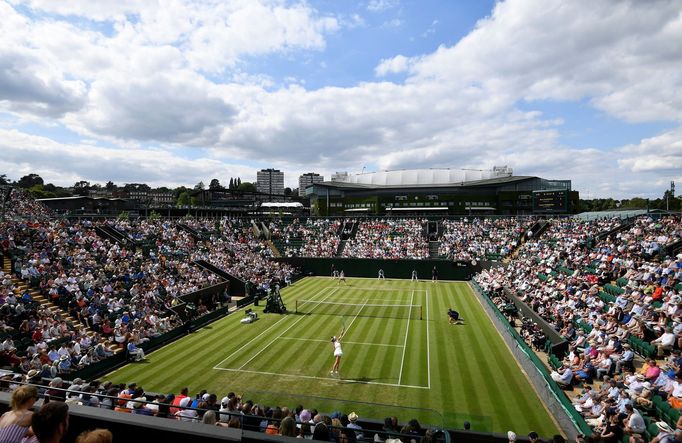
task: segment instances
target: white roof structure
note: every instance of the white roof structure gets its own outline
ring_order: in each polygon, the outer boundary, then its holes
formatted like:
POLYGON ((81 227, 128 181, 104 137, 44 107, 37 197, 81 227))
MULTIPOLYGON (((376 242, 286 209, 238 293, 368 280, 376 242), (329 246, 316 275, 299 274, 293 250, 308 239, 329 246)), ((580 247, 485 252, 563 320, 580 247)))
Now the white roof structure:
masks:
POLYGON ((263 208, 302 208, 303 204, 299 202, 265 202, 261 204, 262 209, 263 208))
POLYGON ((420 169, 413 169, 347 174, 337 173, 334 178, 339 182, 357 184, 389 186, 416 185, 430 185, 460 183, 498 178, 512 177, 512 169, 505 166, 503 167, 495 167, 491 170, 459 169, 442 168, 420 169))

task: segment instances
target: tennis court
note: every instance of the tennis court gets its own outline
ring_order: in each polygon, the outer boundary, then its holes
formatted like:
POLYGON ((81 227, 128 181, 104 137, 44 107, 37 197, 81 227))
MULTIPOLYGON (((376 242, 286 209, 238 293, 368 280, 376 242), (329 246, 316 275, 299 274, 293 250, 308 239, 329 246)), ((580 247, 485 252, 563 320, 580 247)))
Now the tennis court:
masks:
POLYGON ((110 374, 106 379, 118 383, 135 382, 149 392, 176 393, 185 386, 195 393, 205 389, 222 397, 232 390, 260 404, 294 407, 299 404, 329 412, 339 410, 377 419, 395 415, 404 421, 415 417, 423 424, 460 428, 466 419, 475 430, 502 432, 513 429, 519 434, 534 430, 543 435, 552 435, 559 429, 509 351, 467 283, 398 280, 348 279, 348 287, 328 278, 308 277, 281 291, 289 312, 284 315, 262 313, 263 305, 254 308, 260 318, 252 324, 240 324, 243 314, 236 312, 150 354, 145 362, 132 363, 110 374), (338 335, 344 323, 348 331, 342 341, 343 354, 339 377, 329 376, 333 358, 332 335, 338 335), (449 325, 446 313, 448 308, 455 308, 465 321, 462 325, 449 325))
POLYGON ((294 315, 286 316, 260 334, 265 335, 279 331, 267 345, 254 349, 251 345, 261 337, 255 337, 221 361, 213 368, 219 370, 315 379, 330 378, 329 370, 333 359, 331 337, 339 335, 343 327, 346 331, 342 343, 344 353, 339 379, 349 382, 357 382, 424 389, 430 389, 429 338, 428 290, 404 288, 377 288, 363 285, 359 280, 356 285, 350 286, 345 285, 327 286, 305 300, 295 300, 294 315), (283 368, 273 373, 270 352, 281 341, 285 341, 288 350, 302 356, 311 355, 328 355, 328 360, 318 358, 312 361, 305 358, 299 359, 299 364, 283 368), (405 364, 405 359, 409 360, 423 359, 426 371, 411 371, 405 364), (368 368, 362 363, 369 359, 377 359, 385 363, 368 368))

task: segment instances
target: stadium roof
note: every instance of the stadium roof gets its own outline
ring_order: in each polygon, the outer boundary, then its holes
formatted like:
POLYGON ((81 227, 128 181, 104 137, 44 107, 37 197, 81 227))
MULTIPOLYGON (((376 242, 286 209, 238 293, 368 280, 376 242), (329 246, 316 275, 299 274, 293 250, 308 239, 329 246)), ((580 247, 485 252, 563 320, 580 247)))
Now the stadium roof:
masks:
POLYGON ((487 170, 475 169, 433 168, 391 170, 389 171, 366 172, 354 174, 342 173, 333 174, 332 181, 357 184, 390 186, 435 185, 443 185, 484 180, 496 178, 506 178, 512 176, 512 169, 504 165, 504 167, 496 167, 487 170))
POLYGON ((261 207, 266 208, 302 208, 303 204, 299 202, 265 202, 261 204, 261 207))
POLYGON ((397 189, 412 188, 457 187, 484 186, 510 184, 537 178, 534 176, 514 176, 512 177, 503 177, 469 181, 449 183, 434 183, 412 184, 395 184, 387 185, 375 184, 353 183, 334 181, 327 181, 316 183, 310 186, 320 186, 341 189, 397 189))

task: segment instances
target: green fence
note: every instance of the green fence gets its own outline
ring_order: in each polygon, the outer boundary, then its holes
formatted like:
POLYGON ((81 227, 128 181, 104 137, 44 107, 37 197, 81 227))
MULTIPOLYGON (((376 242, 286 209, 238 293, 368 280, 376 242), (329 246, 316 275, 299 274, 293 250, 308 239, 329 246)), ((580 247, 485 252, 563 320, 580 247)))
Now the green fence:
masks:
POLYGON ((549 392, 560 404, 563 410, 570 419, 577 430, 584 435, 592 435, 592 430, 587 424, 584 419, 578 412, 566 395, 551 377, 547 367, 523 339, 494 304, 487 294, 473 279, 471 283, 474 287, 483 297, 500 322, 505 328, 507 332, 514 340, 518 349, 522 352, 533 365, 544 382, 544 385, 549 392))
POLYGON ((410 279, 414 269, 420 279, 432 279, 432 268, 437 268, 439 279, 446 280, 465 281, 470 280, 474 273, 478 272, 486 262, 478 263, 474 266, 468 262, 443 260, 410 260, 406 259, 390 260, 346 258, 322 258, 288 257, 274 260, 288 263, 295 267, 300 268, 305 275, 324 276, 330 276, 332 272, 332 266, 339 271, 343 270, 347 277, 354 277, 377 278, 378 272, 382 268, 387 279, 410 279))

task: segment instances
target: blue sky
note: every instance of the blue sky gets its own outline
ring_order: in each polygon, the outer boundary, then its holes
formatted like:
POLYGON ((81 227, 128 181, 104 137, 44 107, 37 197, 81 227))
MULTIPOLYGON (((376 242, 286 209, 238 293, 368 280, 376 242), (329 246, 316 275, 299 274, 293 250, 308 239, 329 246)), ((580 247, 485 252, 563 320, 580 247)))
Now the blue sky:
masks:
POLYGON ((426 167, 479 168, 508 165, 518 174, 573 180, 573 187, 587 196, 659 197, 672 180, 682 180, 682 50, 676 42, 682 39, 681 4, 662 0, 654 9, 635 1, 574 2, 527 0, 449 2, 392 0, 334 1, 259 0, 201 1, 182 0, 159 7, 152 2, 0 0, 0 39, 0 119, 0 171, 15 179, 34 171, 53 183, 68 185, 82 179, 94 182, 148 182, 153 185, 186 185, 237 176, 253 181, 257 167, 283 168, 288 186, 295 187, 298 174, 314 170, 328 177, 332 172, 426 167))

